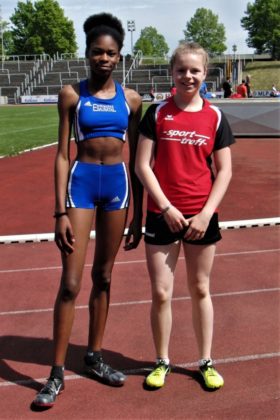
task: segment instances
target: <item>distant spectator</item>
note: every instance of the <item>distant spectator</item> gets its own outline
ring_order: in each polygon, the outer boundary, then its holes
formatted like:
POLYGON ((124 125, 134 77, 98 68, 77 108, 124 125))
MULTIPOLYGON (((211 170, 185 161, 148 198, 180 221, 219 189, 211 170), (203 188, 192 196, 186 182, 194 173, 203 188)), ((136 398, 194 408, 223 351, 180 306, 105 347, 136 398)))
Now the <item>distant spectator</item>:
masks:
POLYGON ((246 83, 245 85, 245 80, 242 80, 242 83, 238 85, 236 90, 237 92, 237 94, 241 95, 242 98, 244 98, 248 97, 246 83))
POLYGON ((223 86, 224 94, 224 98, 226 98, 230 97, 233 92, 232 91, 232 85, 229 78, 228 78, 224 81, 223 86))
POLYGON ((279 97, 280 95, 280 93, 277 89, 274 83, 272 86, 272 88, 270 94, 271 97, 279 97))
POLYGON ((206 97, 208 89, 207 91, 207 84, 205 82, 201 82, 203 83, 201 84, 199 92, 201 97, 204 98, 206 97))
POLYGON ((251 81, 251 76, 249 75, 247 75, 245 79, 245 85, 247 89, 247 97, 252 97, 251 81))
POLYGON ((154 88, 152 87, 150 91, 151 100, 154 101, 155 97, 154 92, 154 88))

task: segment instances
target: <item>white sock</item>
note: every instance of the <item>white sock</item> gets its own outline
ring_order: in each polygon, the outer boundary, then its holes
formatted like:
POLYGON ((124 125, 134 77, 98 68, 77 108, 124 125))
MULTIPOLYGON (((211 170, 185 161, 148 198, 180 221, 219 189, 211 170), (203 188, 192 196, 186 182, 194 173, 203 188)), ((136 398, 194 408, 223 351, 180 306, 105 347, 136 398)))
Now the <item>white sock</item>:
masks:
POLYGON ((206 359, 200 359, 198 362, 199 367, 203 366, 206 362, 212 364, 212 359, 210 358, 206 359))
POLYGON ((156 364, 160 362, 164 362, 164 364, 169 365, 170 363, 170 362, 169 358, 157 358, 156 360, 156 364))

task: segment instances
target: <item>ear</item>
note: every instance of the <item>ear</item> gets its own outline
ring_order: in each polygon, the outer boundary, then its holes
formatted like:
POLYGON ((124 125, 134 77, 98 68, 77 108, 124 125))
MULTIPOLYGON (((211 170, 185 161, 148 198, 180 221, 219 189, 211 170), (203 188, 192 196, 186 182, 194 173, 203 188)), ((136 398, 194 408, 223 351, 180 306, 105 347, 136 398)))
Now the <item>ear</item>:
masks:
POLYGON ((204 81, 206 79, 207 75, 207 69, 208 71, 207 67, 204 67, 204 81))

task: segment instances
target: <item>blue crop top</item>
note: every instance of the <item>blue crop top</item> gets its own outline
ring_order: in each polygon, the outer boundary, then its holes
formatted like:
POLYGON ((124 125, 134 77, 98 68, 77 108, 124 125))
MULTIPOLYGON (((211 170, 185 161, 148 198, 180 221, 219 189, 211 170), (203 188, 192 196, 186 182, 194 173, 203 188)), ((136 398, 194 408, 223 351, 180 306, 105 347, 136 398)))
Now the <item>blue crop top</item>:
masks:
POLYGON ((130 109, 126 100, 123 89, 119 83, 115 82, 116 92, 115 97, 108 99, 101 99, 91 95, 88 89, 88 81, 87 79, 80 82, 80 98, 76 108, 74 123, 75 140, 77 143, 85 140, 100 137, 114 137, 124 141, 128 124, 130 109))

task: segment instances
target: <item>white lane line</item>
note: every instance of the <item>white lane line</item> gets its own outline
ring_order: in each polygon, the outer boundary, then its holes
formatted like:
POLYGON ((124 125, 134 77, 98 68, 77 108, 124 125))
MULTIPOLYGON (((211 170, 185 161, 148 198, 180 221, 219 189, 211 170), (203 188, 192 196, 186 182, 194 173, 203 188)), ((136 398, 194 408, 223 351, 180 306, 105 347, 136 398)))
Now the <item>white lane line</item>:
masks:
MULTIPOLYGON (((278 252, 280 251, 280 248, 277 248, 273 249, 257 250, 245 251, 235 252, 221 253, 217 253, 214 257, 221 257, 230 256, 245 255, 258 254, 278 252)), ((0 274, 14 273, 21 272, 32 272, 48 270, 57 270, 62 268, 61 265, 57 266, 39 267, 30 268, 8 269, 4 269, 0 270, 0 274)), ((121 261, 117 261, 116 260, 115 265, 119 265, 136 264, 146 263, 146 259, 141 259, 139 260, 121 261)), ((85 264, 85 268, 91 268, 93 264, 85 264)), ((183 255, 182 257, 179 257, 179 261, 184 259, 183 255)))
MULTIPOLYGON (((273 353, 255 354, 226 358, 213 360, 216 365, 245 362, 251 361, 277 358, 280 356, 280 352, 273 353)), ((6 381, 0 382, 0 387, 6 387, 18 385, 23 385, 34 384, 35 382, 44 383, 46 380, 46 378, 38 378, 34 379, 30 379, 14 381, 6 381)), ((151 370, 150 366, 145 367, 133 369, 121 369, 126 375, 140 374, 147 371, 151 370)), ((182 363, 173 365, 174 368, 178 367, 183 368, 190 368, 197 367, 197 360, 196 362, 182 363)), ((88 378, 83 375, 74 374, 72 375, 65 375, 65 380, 75 380, 88 378)))
MULTIPOLYGON (((211 294, 212 298, 226 297, 246 295, 262 293, 271 293, 280 291, 280 287, 275 287, 277 288, 257 289, 240 291, 219 293, 215 293, 211 294)), ((52 312, 54 308, 47 308, 43 309, 31 309, 12 311, 0 312, 0 316, 21 315, 31 314, 35 313, 52 312)), ((151 304, 151 299, 146 300, 130 301, 110 303, 110 307, 119 307, 123 306, 136 305, 151 304)), ((181 297, 177 297, 171 298, 174 302, 178 301, 191 300, 190 296, 183 296, 181 297)), ((79 305, 75 308, 81 310, 88 309, 88 305, 79 305)))

